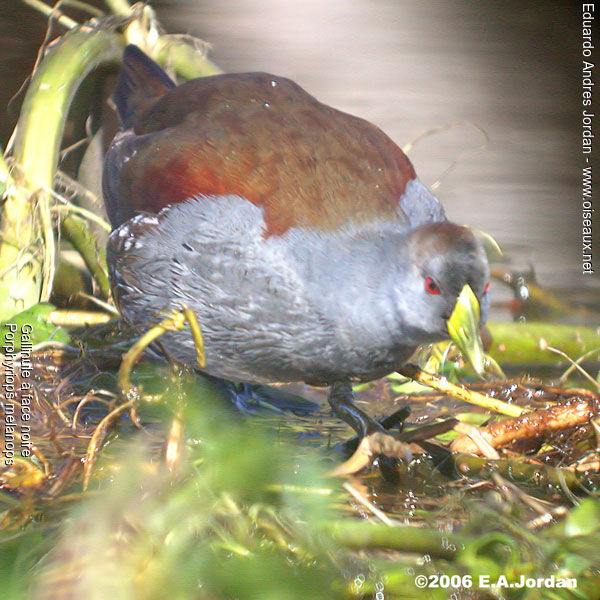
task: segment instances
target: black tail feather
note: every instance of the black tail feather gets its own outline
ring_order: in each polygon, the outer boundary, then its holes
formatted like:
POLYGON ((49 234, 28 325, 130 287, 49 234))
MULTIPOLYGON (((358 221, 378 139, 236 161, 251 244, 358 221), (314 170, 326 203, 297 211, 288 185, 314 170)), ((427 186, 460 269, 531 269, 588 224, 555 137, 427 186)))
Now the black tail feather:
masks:
POLYGON ((161 96, 176 85, 160 66, 151 59, 135 45, 127 45, 124 51, 122 65, 112 99, 116 107, 119 119, 124 128, 130 128, 133 123, 133 117, 139 105, 161 96))

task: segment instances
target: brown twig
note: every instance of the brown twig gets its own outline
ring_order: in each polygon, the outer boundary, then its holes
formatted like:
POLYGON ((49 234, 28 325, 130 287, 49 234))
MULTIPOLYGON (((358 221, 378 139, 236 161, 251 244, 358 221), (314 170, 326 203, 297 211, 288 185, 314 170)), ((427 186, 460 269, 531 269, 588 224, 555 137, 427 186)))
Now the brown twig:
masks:
MULTIPOLYGON (((585 399, 575 396, 564 403, 545 409, 531 412, 515 418, 511 418, 498 422, 493 423, 480 430, 481 437, 494 448, 502 447, 522 439, 533 439, 554 431, 586 424, 599 412, 598 397, 593 400, 587 398, 585 399)), ((468 436, 461 436, 452 442, 450 449, 457 452, 479 454, 479 450, 474 442, 468 436)))
POLYGON ((93 467, 98 450, 109 428, 122 413, 126 411, 137 402, 137 397, 131 397, 128 401, 118 406, 103 418, 94 431, 86 451, 84 471, 83 491, 87 490, 93 467))

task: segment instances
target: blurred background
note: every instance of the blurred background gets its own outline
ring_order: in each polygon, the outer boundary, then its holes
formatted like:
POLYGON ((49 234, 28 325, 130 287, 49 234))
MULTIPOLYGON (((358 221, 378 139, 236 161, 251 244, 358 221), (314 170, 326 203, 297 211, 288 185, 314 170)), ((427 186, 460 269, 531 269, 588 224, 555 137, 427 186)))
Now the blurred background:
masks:
MULTIPOLYGON (((599 304, 600 277, 581 274, 581 170, 583 163, 580 145, 581 94, 581 4, 572 2, 421 2, 406 0, 181 0, 156 0, 152 4, 167 32, 190 33, 211 43, 210 57, 225 71, 267 71, 292 78, 321 101, 374 122, 401 146, 417 140, 409 154, 421 179, 436 191, 452 220, 473 225, 493 235, 506 252, 505 260, 518 269, 534 268, 538 282, 577 302, 599 304), (428 130, 438 130, 418 140, 428 130)), ((46 28, 45 18, 14 0, 0 13, 1 140, 5 144, 18 113, 19 97, 4 109, 31 69, 46 28)), ((595 267, 600 271, 599 223, 595 222, 595 267)))

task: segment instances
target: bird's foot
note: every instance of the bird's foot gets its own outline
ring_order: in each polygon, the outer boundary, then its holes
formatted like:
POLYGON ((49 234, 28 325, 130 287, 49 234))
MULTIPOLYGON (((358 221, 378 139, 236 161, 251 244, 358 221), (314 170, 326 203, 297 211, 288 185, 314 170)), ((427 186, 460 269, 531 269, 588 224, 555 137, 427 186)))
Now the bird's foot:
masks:
POLYGON ((356 431, 358 436, 345 444, 346 448, 354 451, 351 457, 333 471, 332 475, 345 475, 355 473, 371 463, 373 458, 379 457, 378 465, 385 478, 393 482, 397 480, 398 459, 402 459, 408 462, 413 459, 408 446, 390 435, 387 430, 402 422, 409 415, 409 410, 404 408, 378 423, 353 403, 354 398, 350 382, 336 382, 331 386, 328 398, 329 403, 336 414, 356 431))
POLYGON ((408 444, 401 442, 388 433, 381 431, 375 431, 362 438, 356 450, 350 458, 330 472, 330 476, 341 476, 354 474, 370 464, 373 459, 378 456, 384 456, 391 459, 401 459, 408 463, 412 460, 412 454, 408 444))
MULTIPOLYGON (((378 421, 374 421, 369 418, 370 422, 365 425, 366 434, 378 432, 384 434, 388 434, 391 429, 398 427, 399 432, 403 430, 404 422, 410 414, 410 408, 405 406, 397 410, 393 413, 383 418, 378 421)), ((360 442, 362 437, 356 436, 336 445, 335 450, 345 457, 349 456, 356 451, 360 442)))

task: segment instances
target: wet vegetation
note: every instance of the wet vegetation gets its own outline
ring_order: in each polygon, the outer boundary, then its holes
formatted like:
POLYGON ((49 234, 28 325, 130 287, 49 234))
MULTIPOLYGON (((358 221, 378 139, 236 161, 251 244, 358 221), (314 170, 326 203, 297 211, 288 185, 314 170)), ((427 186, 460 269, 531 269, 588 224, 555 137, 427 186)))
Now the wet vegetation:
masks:
MULTIPOLYGON (((0 597, 12 598, 378 598, 600 598, 600 420, 598 367, 600 317, 595 307, 569 305, 535 283, 530 274, 513 273, 499 262, 493 278, 514 291, 513 323, 492 322, 487 333, 488 379, 481 382, 448 343, 422 350, 413 362, 444 377, 424 379, 409 369, 376 383, 357 387, 361 398, 412 451, 410 464, 377 458, 349 466, 343 477, 331 474, 357 447, 349 428, 330 416, 323 391, 300 385, 259 389, 248 396, 245 415, 233 407, 223 386, 195 371, 171 364, 151 353, 131 353, 138 339, 115 315, 110 301, 103 246, 106 233, 98 200, 77 182, 77 149, 88 144, 98 128, 92 117, 76 112, 76 99, 112 72, 127 41, 137 43, 183 79, 219 71, 203 54, 203 45, 188 37, 163 35, 149 6, 130 8, 124 0, 107 0, 106 16, 73 1, 61 13, 40 2, 26 2, 48 14, 52 43, 43 50, 28 89, 15 135, 0 164, 0 191, 3 195, 0 248, 0 291, 2 410, 0 445, 0 597), (555 580, 576 581, 576 589, 554 588, 555 580)), ((188 327, 184 318, 172 326, 188 327)))

